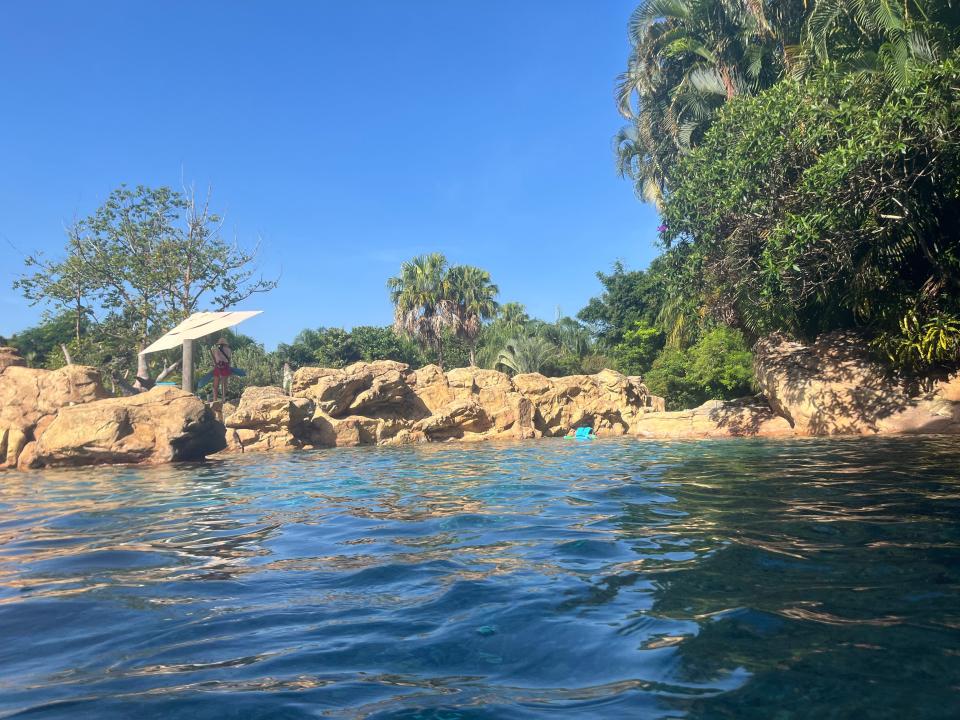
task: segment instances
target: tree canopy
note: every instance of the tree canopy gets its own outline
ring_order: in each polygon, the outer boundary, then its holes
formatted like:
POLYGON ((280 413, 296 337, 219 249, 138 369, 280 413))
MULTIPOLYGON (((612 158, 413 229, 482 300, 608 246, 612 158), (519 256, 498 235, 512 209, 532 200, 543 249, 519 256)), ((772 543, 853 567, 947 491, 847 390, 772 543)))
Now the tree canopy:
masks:
MULTIPOLYGON (((201 308, 224 311, 256 293, 272 290, 277 282, 258 276, 254 264, 256 254, 222 238, 222 218, 209 209, 209 202, 198 203, 195 197, 166 187, 118 187, 92 215, 73 224, 67 231, 67 240, 62 257, 51 260, 38 254, 26 258, 27 271, 14 284, 32 304, 44 304, 57 315, 68 313, 74 318, 74 350, 82 360, 117 371, 137 363, 138 352, 154 338, 201 308)), ((138 356, 137 377, 148 376, 143 356, 138 356)))
POLYGON ((664 332, 666 350, 692 347, 715 326, 742 329, 746 343, 774 329, 804 339, 838 328, 859 328, 902 370, 920 371, 960 365, 960 236, 955 220, 960 214, 960 108, 957 101, 960 25, 960 4, 943 0, 851 0, 646 0, 639 4, 629 27, 632 50, 618 89, 621 110, 631 123, 618 137, 620 169, 634 180, 639 194, 656 203, 664 221, 659 229, 665 253, 642 275, 618 272, 601 278, 606 291, 581 313, 626 365, 643 366, 655 329, 664 332), (660 277, 652 303, 630 295, 652 272, 660 277))

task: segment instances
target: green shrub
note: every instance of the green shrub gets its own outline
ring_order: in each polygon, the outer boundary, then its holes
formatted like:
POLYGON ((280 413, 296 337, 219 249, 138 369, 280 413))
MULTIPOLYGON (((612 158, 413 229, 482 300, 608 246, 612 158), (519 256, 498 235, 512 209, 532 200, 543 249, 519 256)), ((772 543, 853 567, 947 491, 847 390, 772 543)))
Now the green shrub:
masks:
POLYGON ((710 399, 732 399, 754 393, 753 382, 752 355, 746 346, 742 333, 726 327, 717 327, 704 334, 700 340, 687 350, 666 349, 657 357, 646 377, 646 383, 653 394, 664 396, 668 411, 695 407, 710 399))
MULTIPOLYGON (((715 319, 747 330, 753 336, 779 329, 805 339, 836 328, 864 327, 886 338, 888 348, 917 339, 916 327, 926 328, 939 317, 960 315, 960 235, 956 221, 960 211, 960 69, 955 58, 911 73, 906 83, 894 88, 881 79, 834 75, 803 83, 784 81, 765 92, 728 103, 702 145, 679 164, 664 209, 666 242, 674 247, 687 247, 689 262, 698 264, 699 292, 715 319)), ((939 350, 913 353, 911 363, 945 362, 953 344, 937 340, 939 350)))
POLYGON ((614 347, 613 354, 618 369, 628 375, 643 375, 648 372, 657 356, 664 347, 666 337, 663 331, 642 321, 636 321, 634 326, 623 334, 623 340, 614 347))

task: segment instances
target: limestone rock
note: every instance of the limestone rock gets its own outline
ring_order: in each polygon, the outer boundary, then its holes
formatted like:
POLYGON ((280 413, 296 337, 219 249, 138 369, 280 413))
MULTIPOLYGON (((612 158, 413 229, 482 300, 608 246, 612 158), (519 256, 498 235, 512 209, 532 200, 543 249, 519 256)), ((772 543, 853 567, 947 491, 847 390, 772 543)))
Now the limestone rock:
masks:
POLYGON ((358 416, 343 418, 337 418, 330 416, 318 409, 314 414, 311 423, 311 428, 308 435, 310 443, 318 447, 351 447, 361 445, 375 445, 388 438, 389 434, 382 431, 385 421, 381 419, 358 416))
POLYGON ((474 400, 466 399, 464 400, 455 400, 443 409, 416 424, 413 429, 423 433, 430 440, 462 439, 466 433, 481 434, 493 428, 493 422, 483 406, 474 400))
POLYGON ((938 398, 952 402, 960 402, 960 372, 956 372, 945 380, 937 383, 935 390, 935 394, 938 398))
POLYGON ((289 397, 278 387, 246 387, 233 414, 225 415, 224 424, 228 428, 227 437, 228 446, 232 449, 251 450, 267 450, 299 447, 303 444, 301 440, 305 435, 305 428, 313 413, 313 402, 307 398, 289 397))
POLYGON ((176 388, 164 386, 130 397, 107 399, 61 408, 54 419, 39 437, 31 451, 30 466, 69 466, 105 463, 158 463, 199 459, 224 448, 224 427, 215 420, 213 413, 204 403, 191 394, 176 388))
POLYGON ((960 413, 949 388, 933 399, 910 397, 905 384, 868 355, 866 341, 856 333, 837 332, 823 335, 809 347, 774 334, 758 342, 754 349, 756 380, 774 411, 788 420, 800 435, 866 434, 918 432, 960 432, 960 413))
POLYGON ((591 426, 598 436, 622 435, 629 432, 638 419, 651 410, 645 386, 613 370, 604 370, 594 375, 578 375, 556 378, 547 378, 538 374, 519 375, 513 378, 513 385, 532 402, 536 412, 535 425, 546 436, 562 436, 572 428, 580 426, 591 426))
POLYGON ((101 383, 99 372, 94 368, 77 365, 66 366, 57 370, 34 369, 13 365, 0 370, 0 467, 17 467, 19 454, 28 443, 36 437, 35 430, 42 418, 55 415, 61 407, 86 403, 108 396, 101 383))
POLYGON ((20 356, 16 348, 5 346, 0 346, 0 373, 7 367, 14 366, 24 366, 27 364, 20 356))
POLYGON ((711 400, 694 409, 669 412, 656 412, 644 415, 633 425, 633 432, 641 437, 651 439, 695 439, 739 437, 789 437, 797 434, 785 418, 776 415, 762 398, 748 398, 739 400, 727 401, 711 400))
POLYGON ((960 434, 960 403, 941 397, 934 396, 933 398, 919 398, 912 401, 909 406, 890 415, 877 419, 877 431, 886 434, 899 433, 906 434, 923 433, 960 434))
POLYGON ((609 370, 589 376, 549 379, 537 374, 512 378, 501 372, 472 367, 452 370, 446 373, 431 365, 412 372, 405 364, 386 361, 373 363, 356 363, 344 369, 302 368, 294 375, 294 395, 313 400, 316 406, 302 441, 319 446, 399 443, 486 438, 524 438, 563 434, 577 424, 591 424, 601 436, 627 433, 633 420, 652 410, 649 393, 643 383, 609 370))
POLYGON ((292 388, 294 396, 312 399, 320 411, 337 418, 348 413, 359 414, 368 414, 371 409, 387 405, 398 405, 409 395, 409 387, 413 374, 406 364, 393 361, 378 361, 374 362, 359 362, 342 369, 314 368, 300 368, 294 375, 292 388))
POLYGON ((455 398, 446 375, 437 365, 428 365, 415 371, 412 384, 412 389, 417 398, 423 405, 428 414, 434 412, 446 406, 455 398))

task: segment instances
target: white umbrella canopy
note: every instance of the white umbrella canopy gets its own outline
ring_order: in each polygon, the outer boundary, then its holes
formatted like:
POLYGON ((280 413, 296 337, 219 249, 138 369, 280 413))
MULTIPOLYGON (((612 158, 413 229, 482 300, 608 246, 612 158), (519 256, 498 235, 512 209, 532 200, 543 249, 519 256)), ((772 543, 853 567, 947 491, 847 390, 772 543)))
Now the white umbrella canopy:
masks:
POLYGON ((236 325, 243 321, 262 313, 262 311, 225 311, 223 312, 199 312, 193 314, 142 351, 141 354, 148 354, 176 348, 186 340, 195 340, 236 325))

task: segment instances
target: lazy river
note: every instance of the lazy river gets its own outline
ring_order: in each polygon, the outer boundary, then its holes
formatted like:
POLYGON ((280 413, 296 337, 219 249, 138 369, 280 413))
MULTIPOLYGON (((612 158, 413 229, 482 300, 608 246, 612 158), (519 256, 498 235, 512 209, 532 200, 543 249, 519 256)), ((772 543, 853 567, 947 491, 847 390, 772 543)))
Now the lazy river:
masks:
POLYGON ((550 718, 951 718, 960 708, 960 447, 955 438, 930 438, 662 443, 631 440, 563 441, 350 449, 240 457, 197 465, 0 474, 0 717, 85 718, 550 718))

